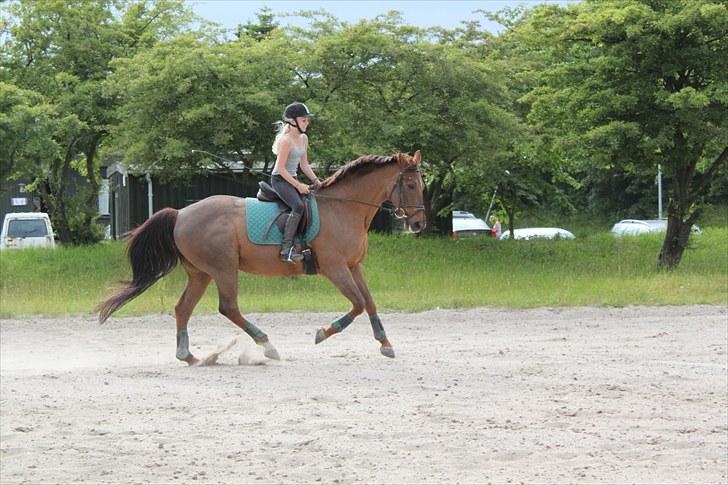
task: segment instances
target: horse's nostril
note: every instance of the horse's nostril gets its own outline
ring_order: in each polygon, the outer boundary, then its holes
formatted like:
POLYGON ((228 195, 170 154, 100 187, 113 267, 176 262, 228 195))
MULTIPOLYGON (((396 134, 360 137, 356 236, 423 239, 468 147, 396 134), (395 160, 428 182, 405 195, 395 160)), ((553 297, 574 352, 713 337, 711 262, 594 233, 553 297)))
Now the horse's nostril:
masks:
POLYGON ((422 226, 420 222, 416 222, 411 226, 411 230, 416 233, 421 231, 422 227, 420 226, 422 226))

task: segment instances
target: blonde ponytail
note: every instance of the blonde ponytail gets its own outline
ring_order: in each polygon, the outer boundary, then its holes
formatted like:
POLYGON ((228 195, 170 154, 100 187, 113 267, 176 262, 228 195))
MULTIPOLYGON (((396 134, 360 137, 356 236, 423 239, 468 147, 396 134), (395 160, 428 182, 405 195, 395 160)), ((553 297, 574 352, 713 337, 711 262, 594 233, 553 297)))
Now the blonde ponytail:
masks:
POLYGON ((286 122, 279 121, 277 123, 278 127, 276 136, 272 146, 272 152, 277 156, 279 152, 279 147, 281 139, 290 132, 291 126, 286 122))

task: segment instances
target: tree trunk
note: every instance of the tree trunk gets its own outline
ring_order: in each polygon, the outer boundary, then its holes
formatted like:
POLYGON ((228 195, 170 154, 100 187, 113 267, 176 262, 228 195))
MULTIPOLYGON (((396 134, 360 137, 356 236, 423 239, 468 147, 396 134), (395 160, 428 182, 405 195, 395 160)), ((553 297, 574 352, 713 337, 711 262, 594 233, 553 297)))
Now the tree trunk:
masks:
POLYGON ((450 213, 444 217, 437 215, 441 210, 452 203, 452 197, 450 193, 443 189, 442 178, 437 176, 425 190, 424 199, 427 221, 427 227, 425 232, 432 234, 433 233, 448 235, 452 233, 452 219, 450 213))
POLYGON ((658 258, 658 266, 662 269, 671 270, 677 267, 688 244, 692 223, 692 217, 686 222, 677 214, 671 211, 668 215, 668 222, 666 235, 658 258))
POLYGON ((504 208, 506 212, 508 219, 509 231, 511 240, 515 240, 515 236, 514 232, 515 226, 514 221, 515 223, 515 201, 510 205, 504 203, 504 208))
POLYGON ((511 240, 515 239, 514 231, 515 229, 515 216, 517 201, 516 191, 511 189, 510 184, 502 184, 503 188, 501 191, 501 195, 499 198, 499 202, 505 211, 508 218, 508 226, 511 240))
POLYGON ((39 186, 40 196, 43 204, 47 209, 55 232, 58 236, 61 243, 67 244, 71 242, 71 235, 69 225, 65 213, 65 209, 62 200, 58 199, 53 192, 52 185, 45 179, 39 186))
POLYGON ((689 151, 687 143, 681 129, 677 127, 675 135, 675 156, 672 164, 673 170, 672 188, 668 205, 668 221, 666 233, 661 250, 658 257, 658 265, 660 269, 669 270, 675 269, 681 260, 684 251, 688 245, 691 229, 703 210, 697 203, 701 195, 706 191, 712 177, 719 166, 728 160, 728 147, 717 157, 701 175, 695 176, 695 172, 703 147, 694 154, 689 151))
POLYGON ((75 146, 79 139, 77 136, 69 144, 64 158, 52 161, 49 173, 46 179, 41 185, 41 197, 49 210, 49 216, 62 244, 69 244, 73 242, 67 215, 66 210, 65 190, 69 175, 68 173, 73 155, 75 146))

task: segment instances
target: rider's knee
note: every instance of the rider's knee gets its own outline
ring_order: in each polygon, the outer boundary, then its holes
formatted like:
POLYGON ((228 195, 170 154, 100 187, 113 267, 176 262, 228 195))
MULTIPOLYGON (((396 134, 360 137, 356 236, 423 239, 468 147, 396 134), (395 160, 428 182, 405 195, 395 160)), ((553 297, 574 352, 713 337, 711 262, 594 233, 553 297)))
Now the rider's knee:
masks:
POLYGON ((303 214, 304 208, 303 202, 299 200, 299 201, 291 205, 291 213, 300 215, 303 214))

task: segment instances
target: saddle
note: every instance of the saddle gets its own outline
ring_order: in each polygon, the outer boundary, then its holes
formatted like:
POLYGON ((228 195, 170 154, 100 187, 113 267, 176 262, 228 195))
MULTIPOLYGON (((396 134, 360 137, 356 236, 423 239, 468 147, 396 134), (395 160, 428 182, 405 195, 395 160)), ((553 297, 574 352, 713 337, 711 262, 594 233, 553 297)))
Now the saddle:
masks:
MULTIPOLYGON (((313 238, 318 232, 318 218, 314 216, 314 206, 315 202, 312 195, 303 195, 304 210, 294 240, 300 242, 301 252, 304 257, 304 270, 305 274, 312 275, 317 274, 315 256, 311 249, 308 245, 307 241, 313 238)), ((256 195, 258 201, 269 203, 276 203, 278 206, 278 212, 273 218, 266 229, 264 239, 266 238, 273 224, 275 224, 280 232, 283 233, 288 214, 292 211, 289 206, 285 203, 274 188, 268 183, 264 181, 259 181, 259 189, 256 195)))
MULTIPOLYGON (((286 221, 286 217, 281 216, 290 214, 291 210, 282 199, 274 188, 268 183, 264 181, 259 181, 259 189, 256 195, 257 199, 263 202, 276 202, 279 207, 279 212, 274 221, 281 232, 283 231, 286 221)), ((309 228, 312 220, 311 213, 311 199, 306 195, 302 196, 304 205, 304 211, 296 233, 296 238, 303 237, 309 228)))

